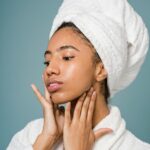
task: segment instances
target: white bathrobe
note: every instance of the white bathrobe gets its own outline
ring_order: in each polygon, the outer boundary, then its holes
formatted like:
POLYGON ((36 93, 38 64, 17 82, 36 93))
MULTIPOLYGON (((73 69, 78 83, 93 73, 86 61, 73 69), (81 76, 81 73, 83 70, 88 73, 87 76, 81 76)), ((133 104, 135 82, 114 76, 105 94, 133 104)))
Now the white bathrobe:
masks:
MULTIPOLYGON (((110 106, 110 114, 97 124, 93 130, 97 130, 98 129, 108 127, 106 128, 110 128, 114 131, 113 132, 109 134, 104 136, 96 141, 93 147, 93 150, 150 150, 150 144, 146 143, 142 141, 136 137, 129 131, 126 128, 126 124, 124 120, 121 116, 119 109, 115 106, 110 106)), ((14 135, 7 149, 8 150, 33 150, 32 146, 40 132, 42 131, 43 123, 43 118, 39 119, 32 121, 26 125, 26 127, 14 135)), ((58 142, 56 146, 55 144, 54 150, 63 150, 63 143, 61 140, 59 144, 58 142)))

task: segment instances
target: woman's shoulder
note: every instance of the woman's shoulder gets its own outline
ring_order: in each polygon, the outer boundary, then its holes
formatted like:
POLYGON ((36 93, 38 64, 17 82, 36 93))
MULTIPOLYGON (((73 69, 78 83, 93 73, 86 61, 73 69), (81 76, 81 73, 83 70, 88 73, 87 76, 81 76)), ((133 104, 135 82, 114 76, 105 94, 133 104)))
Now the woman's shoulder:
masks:
POLYGON ((43 125, 43 118, 38 118, 40 119, 36 119, 29 122, 19 131, 13 136, 9 144, 8 149, 13 149, 12 147, 14 147, 14 149, 18 149, 21 147, 31 146, 34 142, 39 134, 41 133, 43 125))

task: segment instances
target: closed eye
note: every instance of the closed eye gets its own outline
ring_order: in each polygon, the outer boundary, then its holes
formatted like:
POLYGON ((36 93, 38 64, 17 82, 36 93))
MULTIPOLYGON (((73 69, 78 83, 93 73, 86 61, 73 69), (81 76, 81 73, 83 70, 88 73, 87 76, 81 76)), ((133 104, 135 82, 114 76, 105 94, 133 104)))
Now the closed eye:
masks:
MULTIPOLYGON (((69 61, 73 58, 75 57, 73 56, 66 56, 62 58, 66 61, 69 61)), ((51 61, 46 61, 45 60, 44 65, 49 66, 50 62, 51 61)))
POLYGON ((45 61, 44 64, 44 65, 48 66, 50 62, 49 61, 45 61))
POLYGON ((73 58, 75 57, 73 56, 66 56, 62 58, 67 61, 68 61, 72 59, 73 58))

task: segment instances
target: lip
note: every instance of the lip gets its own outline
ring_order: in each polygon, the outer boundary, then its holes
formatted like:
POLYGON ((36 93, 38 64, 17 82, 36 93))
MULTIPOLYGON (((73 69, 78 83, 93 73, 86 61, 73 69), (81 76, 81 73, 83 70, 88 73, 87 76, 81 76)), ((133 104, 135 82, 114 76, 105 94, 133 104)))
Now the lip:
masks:
POLYGON ((49 92, 54 92, 60 89, 61 88, 63 83, 59 81, 57 81, 53 80, 55 81, 50 81, 47 86, 49 92))

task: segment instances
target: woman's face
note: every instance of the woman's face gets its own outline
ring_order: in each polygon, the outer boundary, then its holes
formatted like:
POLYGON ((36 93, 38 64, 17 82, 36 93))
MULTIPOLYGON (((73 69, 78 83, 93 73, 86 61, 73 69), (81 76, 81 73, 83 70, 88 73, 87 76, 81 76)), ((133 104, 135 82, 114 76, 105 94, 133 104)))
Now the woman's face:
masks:
POLYGON ((44 81, 51 96, 53 102, 57 104, 67 103, 65 102, 71 101, 79 97, 93 85, 94 81, 95 81, 94 76, 95 67, 92 58, 93 58, 93 54, 92 50, 82 38, 69 27, 66 27, 61 29, 55 33, 49 41, 47 49, 45 53, 45 62, 46 66, 44 70, 44 81))

